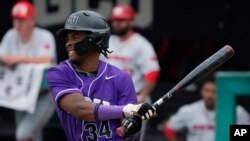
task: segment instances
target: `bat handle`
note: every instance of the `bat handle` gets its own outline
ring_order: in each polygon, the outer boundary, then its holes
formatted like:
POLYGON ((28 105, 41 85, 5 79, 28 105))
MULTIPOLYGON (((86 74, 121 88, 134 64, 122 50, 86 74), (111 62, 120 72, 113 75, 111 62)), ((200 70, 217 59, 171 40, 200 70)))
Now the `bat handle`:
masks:
POLYGON ((156 108, 156 109, 168 99, 170 99, 173 95, 173 94, 177 93, 181 91, 180 87, 177 85, 174 87, 167 93, 162 97, 159 99, 154 103, 153 104, 152 106, 156 108))
POLYGON ((152 106, 157 109, 164 101, 161 97, 159 100, 158 99, 155 103, 154 102, 152 106))

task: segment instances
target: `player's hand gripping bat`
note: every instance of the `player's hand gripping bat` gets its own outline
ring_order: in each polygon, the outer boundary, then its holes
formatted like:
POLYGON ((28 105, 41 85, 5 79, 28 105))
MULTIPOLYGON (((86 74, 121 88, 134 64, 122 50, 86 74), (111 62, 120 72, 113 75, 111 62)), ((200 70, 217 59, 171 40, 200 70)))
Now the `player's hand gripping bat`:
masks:
MULTIPOLYGON (((217 68, 234 55, 234 51, 232 47, 228 45, 225 45, 225 46, 204 61, 194 69, 188 74, 177 84, 168 92, 165 94, 152 105, 152 107, 157 108, 168 99, 170 99, 173 95, 178 93, 188 86, 189 85, 196 82, 204 77, 217 68)), ((137 132, 142 128, 140 127, 136 127, 142 124, 136 122, 142 122, 142 118, 141 120, 139 115, 134 115, 130 117, 126 119, 123 122, 121 127, 117 128, 117 134, 122 137, 126 138, 132 134, 136 133, 137 132)))

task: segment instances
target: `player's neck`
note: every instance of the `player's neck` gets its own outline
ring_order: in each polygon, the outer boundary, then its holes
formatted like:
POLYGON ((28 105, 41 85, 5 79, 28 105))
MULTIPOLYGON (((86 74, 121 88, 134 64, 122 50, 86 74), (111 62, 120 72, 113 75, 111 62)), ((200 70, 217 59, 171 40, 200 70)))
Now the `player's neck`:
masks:
POLYGON ((33 30, 28 31, 26 34, 21 35, 20 38, 22 42, 22 43, 26 43, 29 42, 32 37, 33 30))
POLYGON ((88 54, 84 55, 84 58, 82 59, 83 61, 79 63, 75 63, 75 66, 78 71, 87 72, 91 73, 92 72, 96 72, 98 70, 99 60, 98 58, 100 57, 93 55, 89 55, 88 54))
POLYGON ((123 41, 127 40, 128 39, 133 35, 136 33, 132 30, 129 30, 131 31, 127 31, 129 32, 123 36, 120 36, 120 40, 123 41))
POLYGON ((76 70, 80 72, 91 73, 96 72, 98 69, 99 62, 100 61, 96 62, 90 61, 92 62, 86 62, 79 64, 75 64, 76 70))
POLYGON ((214 105, 206 105, 207 110, 212 111, 214 110, 214 105))

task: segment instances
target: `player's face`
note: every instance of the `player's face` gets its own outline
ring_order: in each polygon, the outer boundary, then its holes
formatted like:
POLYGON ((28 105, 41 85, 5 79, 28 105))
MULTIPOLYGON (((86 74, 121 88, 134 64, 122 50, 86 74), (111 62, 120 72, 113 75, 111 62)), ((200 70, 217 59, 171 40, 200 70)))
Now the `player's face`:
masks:
POLYGON ((132 27, 132 21, 122 20, 114 20, 111 22, 112 26, 112 32, 117 35, 119 36, 123 36, 127 34, 128 32, 132 27))
POLYGON ((13 21, 13 26, 14 28, 17 32, 19 36, 25 36, 30 34, 30 31, 31 33, 35 24, 34 18, 24 19, 14 18, 13 21))
POLYGON ((207 108, 212 109, 214 108, 215 103, 215 99, 216 93, 215 95, 216 91, 216 86, 214 82, 208 81, 210 82, 206 82, 203 86, 201 90, 201 96, 203 97, 203 101, 204 100, 207 107, 207 108))
POLYGON ((88 35, 84 32, 76 31, 68 31, 66 38, 66 47, 68 54, 69 60, 73 61, 77 61, 81 58, 80 57, 75 51, 74 47, 75 43, 79 42, 80 41, 86 37, 88 35))

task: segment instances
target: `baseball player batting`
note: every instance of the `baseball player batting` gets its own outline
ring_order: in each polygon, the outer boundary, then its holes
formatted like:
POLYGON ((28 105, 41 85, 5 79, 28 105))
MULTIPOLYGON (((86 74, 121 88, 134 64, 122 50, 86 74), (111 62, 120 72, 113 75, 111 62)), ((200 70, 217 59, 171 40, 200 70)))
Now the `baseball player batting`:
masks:
POLYGON ((95 141, 99 140, 106 141, 110 140, 123 141, 125 140, 117 134, 116 130, 121 124, 121 119, 128 117, 134 114, 144 116, 148 115, 152 116, 152 107, 148 104, 137 104, 135 89, 131 78, 128 74, 114 66, 106 62, 99 60, 100 54, 103 54, 106 58, 110 52, 108 51, 109 44, 110 28, 106 19, 101 15, 93 11, 83 10, 71 14, 66 20, 64 28, 57 31, 58 35, 65 38, 66 42, 65 46, 68 54, 68 59, 61 62, 57 65, 49 69, 46 74, 46 81, 51 92, 51 96, 55 104, 58 117, 66 134, 67 140, 72 141, 95 141))

